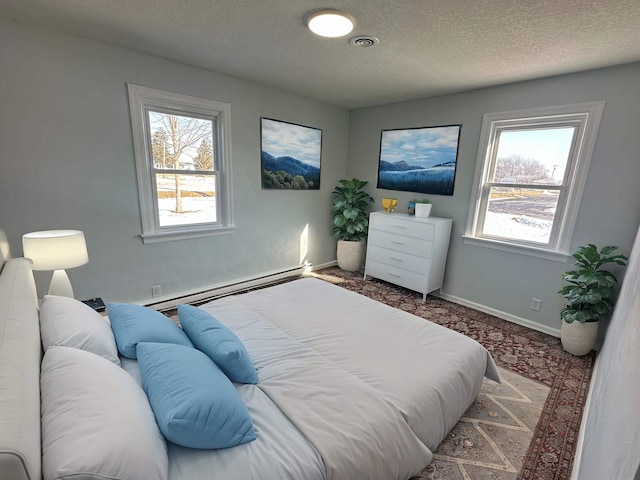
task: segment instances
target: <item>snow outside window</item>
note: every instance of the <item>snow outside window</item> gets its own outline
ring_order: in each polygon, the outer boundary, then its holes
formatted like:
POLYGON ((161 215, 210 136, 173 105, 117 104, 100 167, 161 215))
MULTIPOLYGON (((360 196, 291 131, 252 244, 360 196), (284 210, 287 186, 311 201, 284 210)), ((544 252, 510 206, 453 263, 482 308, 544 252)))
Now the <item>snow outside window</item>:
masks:
POLYGON ((230 123, 230 108, 227 104, 128 84, 142 219, 142 236, 144 243, 197 236, 232 233, 230 177, 230 136, 228 130, 230 123))
POLYGON ((585 104, 540 108, 520 111, 485 114, 483 121, 473 193, 464 242, 536 255, 561 261, 566 258, 595 140, 604 101, 585 104))

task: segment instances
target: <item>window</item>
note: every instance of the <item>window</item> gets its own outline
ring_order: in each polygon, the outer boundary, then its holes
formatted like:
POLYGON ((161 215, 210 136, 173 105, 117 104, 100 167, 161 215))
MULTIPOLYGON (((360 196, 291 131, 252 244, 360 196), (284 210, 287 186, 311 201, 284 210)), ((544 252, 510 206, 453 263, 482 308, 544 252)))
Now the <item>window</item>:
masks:
POLYGON ((568 250, 595 140, 604 102, 592 103, 488 114, 484 116, 481 134, 473 193, 465 236, 465 242, 526 253, 564 261, 568 250))
POLYGON ((232 219, 230 169, 230 108, 228 104, 171 93, 134 85, 128 85, 142 221, 142 238, 145 243, 198 236, 233 233, 234 229, 232 219))

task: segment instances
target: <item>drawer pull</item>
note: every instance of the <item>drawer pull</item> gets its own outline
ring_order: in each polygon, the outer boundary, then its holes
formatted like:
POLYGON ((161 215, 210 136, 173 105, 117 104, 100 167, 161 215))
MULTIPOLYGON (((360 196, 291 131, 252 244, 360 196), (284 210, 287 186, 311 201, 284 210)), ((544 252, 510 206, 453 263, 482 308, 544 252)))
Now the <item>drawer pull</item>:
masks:
POLYGON ((405 244, 404 242, 394 241, 392 239, 391 243, 402 246, 406 245, 405 244))
POLYGON ((400 278, 402 277, 399 275, 398 275, 388 272, 388 276, 389 275, 393 277, 400 278))
POLYGON ((397 225, 393 225, 394 227, 399 229, 406 230, 406 227, 405 226, 397 225))
POLYGON ((394 261, 401 262, 402 262, 402 259, 394 257, 389 257, 389 259, 394 261))

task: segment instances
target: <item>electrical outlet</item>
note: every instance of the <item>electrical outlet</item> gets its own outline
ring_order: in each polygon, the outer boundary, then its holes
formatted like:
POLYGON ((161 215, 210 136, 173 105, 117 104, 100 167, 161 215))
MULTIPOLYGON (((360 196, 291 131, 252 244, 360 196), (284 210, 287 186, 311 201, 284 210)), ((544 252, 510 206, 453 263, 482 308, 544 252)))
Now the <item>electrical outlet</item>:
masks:
POLYGON ((155 285, 151 287, 152 293, 152 297, 158 297, 162 294, 161 289, 161 285, 155 285))
POLYGON ((542 302, 542 300, 537 298, 532 298, 531 300, 530 309, 534 311, 540 311, 542 302))

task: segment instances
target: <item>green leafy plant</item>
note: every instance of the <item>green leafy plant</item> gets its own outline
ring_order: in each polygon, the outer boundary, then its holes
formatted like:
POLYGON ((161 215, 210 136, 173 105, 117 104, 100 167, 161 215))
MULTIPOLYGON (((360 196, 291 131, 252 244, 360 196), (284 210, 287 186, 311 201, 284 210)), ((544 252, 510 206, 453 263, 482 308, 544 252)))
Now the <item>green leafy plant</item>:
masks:
POLYGON ((425 198, 421 199, 414 199, 411 201, 415 203, 414 204, 420 203, 423 204, 430 204, 431 202, 429 199, 425 198))
POLYGON ((331 211, 333 218, 333 235, 340 240, 353 241, 361 241, 366 238, 368 230, 368 221, 367 210, 369 206, 374 200, 364 189, 368 182, 355 179, 350 180, 342 179, 332 193, 333 197, 333 206, 331 211))
POLYGON ((576 260, 575 264, 577 269, 565 272, 562 277, 567 284, 558 292, 566 298, 566 306, 561 312, 561 317, 566 323, 581 322, 594 322, 606 317, 610 312, 613 305, 613 298, 615 294, 614 286, 617 282, 616 278, 611 272, 601 269, 604 265, 612 263, 623 266, 627 264, 627 257, 623 255, 612 255, 618 246, 605 246, 599 252, 595 245, 590 244, 578 247, 577 251, 572 255, 576 260))

